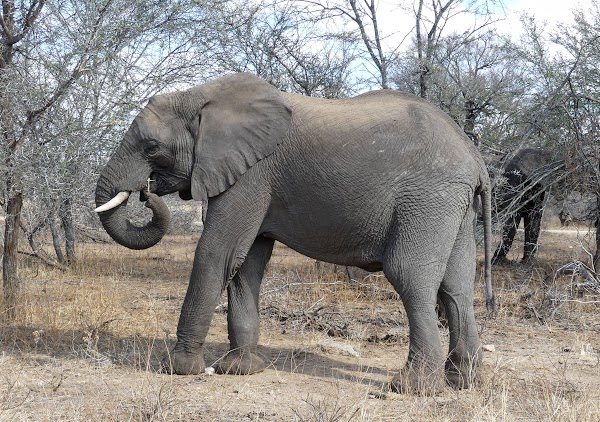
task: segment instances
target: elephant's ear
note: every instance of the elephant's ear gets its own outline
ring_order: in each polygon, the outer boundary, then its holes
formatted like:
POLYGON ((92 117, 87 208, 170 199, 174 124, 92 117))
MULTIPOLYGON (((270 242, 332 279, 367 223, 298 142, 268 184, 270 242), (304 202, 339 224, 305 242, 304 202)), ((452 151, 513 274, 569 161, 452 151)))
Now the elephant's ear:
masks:
POLYGON ((221 193, 230 187, 252 166, 275 151, 276 147, 284 140, 291 120, 291 110, 278 90, 266 82, 254 76, 246 74, 236 74, 213 81, 197 88, 203 98, 197 130, 191 185, 191 191, 193 199, 202 201, 221 193))

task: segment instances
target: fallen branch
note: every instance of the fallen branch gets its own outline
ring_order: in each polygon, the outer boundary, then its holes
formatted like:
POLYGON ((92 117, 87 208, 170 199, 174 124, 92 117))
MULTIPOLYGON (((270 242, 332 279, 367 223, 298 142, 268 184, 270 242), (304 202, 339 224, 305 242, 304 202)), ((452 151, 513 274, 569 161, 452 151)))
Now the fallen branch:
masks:
POLYGON ((55 261, 50 258, 43 256, 48 254, 42 253, 41 254, 39 250, 32 252, 18 251, 18 253, 24 255, 39 259, 43 263, 53 268, 56 268, 62 271, 66 271, 67 269, 68 268, 63 265, 62 265, 55 261))
POLYGON ((39 231, 46 225, 47 219, 45 219, 31 230, 28 230, 22 219, 20 222, 20 226, 26 236, 31 249, 33 253, 28 253, 21 251, 17 252, 23 254, 30 256, 36 257, 45 264, 51 267, 59 269, 62 271, 65 271, 67 267, 61 264, 52 258, 36 243, 35 238, 35 234, 39 231))
POLYGON ((543 280, 542 285, 543 294, 542 297, 542 304, 547 303, 551 305, 555 308, 550 317, 552 319, 555 313, 560 305, 568 302, 587 303, 598 303, 597 296, 600 295, 600 281, 596 272, 581 261, 574 261, 559 267, 553 271, 543 280), (571 280, 564 293, 555 292, 554 298, 549 292, 549 287, 556 282, 556 277, 565 275, 571 276, 571 280), (590 300, 583 300, 574 298, 574 294, 582 298, 584 291, 591 295, 590 300))
POLYGON ((575 261, 564 265, 551 272, 543 281, 542 286, 545 290, 554 283, 557 277, 563 275, 571 275, 574 277, 581 277, 600 291, 600 282, 595 271, 580 261, 575 261))
POLYGON ((112 243, 112 240, 109 239, 108 236, 104 236, 101 234, 95 235, 97 234, 90 233, 88 229, 77 227, 76 230, 81 236, 93 241, 95 243, 112 243))

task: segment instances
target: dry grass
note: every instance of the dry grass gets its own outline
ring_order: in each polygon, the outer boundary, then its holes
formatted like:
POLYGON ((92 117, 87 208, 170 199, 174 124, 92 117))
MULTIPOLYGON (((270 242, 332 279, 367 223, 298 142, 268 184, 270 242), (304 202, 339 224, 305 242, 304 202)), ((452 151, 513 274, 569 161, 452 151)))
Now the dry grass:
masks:
MULTIPOLYGON (((66 273, 49 269, 25 257, 21 264, 22 288, 16 322, 0 325, 0 420, 73 421, 86 420, 202 420, 393 421, 403 419, 425 421, 600 421, 600 293, 581 289, 568 276, 557 279, 551 290, 543 291, 540 283, 556 264, 583 255, 583 240, 546 232, 542 240, 544 247, 537 263, 531 267, 512 265, 493 268, 501 307, 496 318, 487 318, 481 288, 477 289, 476 310, 483 343, 496 349, 486 353, 478 387, 465 391, 446 390, 433 398, 389 393, 387 383, 404 362, 408 347, 408 328, 403 308, 387 281, 377 274, 359 283, 347 283, 344 271, 337 272, 330 266, 317 267, 310 261, 279 245, 276 250, 262 288, 260 353, 272 362, 265 372, 249 376, 170 376, 156 373, 161 356, 174 345, 174 333, 193 258, 195 239, 183 236, 170 238, 148 251, 131 251, 115 245, 80 244, 79 263, 66 273)), ((217 360, 227 350, 226 300, 223 296, 207 340, 207 363, 217 360)))

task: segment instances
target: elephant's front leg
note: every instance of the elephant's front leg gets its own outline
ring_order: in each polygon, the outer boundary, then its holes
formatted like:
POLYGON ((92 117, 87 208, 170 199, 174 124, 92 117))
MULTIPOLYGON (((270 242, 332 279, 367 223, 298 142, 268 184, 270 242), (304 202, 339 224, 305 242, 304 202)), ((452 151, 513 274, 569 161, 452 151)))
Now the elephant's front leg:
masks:
POLYGON ((177 342, 172 352, 162 360, 162 370, 169 373, 184 375, 197 374, 205 372, 204 351, 204 341, 209 329, 216 305, 224 289, 225 283, 223 271, 223 257, 211 251, 201 239, 196 251, 192 273, 182 308, 177 329, 177 342))
POLYGON ((544 204, 544 191, 537 197, 532 200, 524 214, 524 250, 522 262, 525 263, 529 263, 534 257, 538 248, 538 244, 541 228, 541 221, 543 216, 544 204))
MULTIPOLYGON (((205 340, 215 308, 225 287, 231 283, 230 296, 230 321, 237 321, 241 318, 231 316, 232 310, 250 321, 246 331, 251 334, 240 334, 245 331, 235 328, 233 332, 239 332, 237 344, 247 343, 249 338, 256 344, 255 338, 259 330, 251 327, 258 324, 257 301, 259 284, 264 268, 260 270, 260 277, 239 276, 248 272, 242 269, 247 259, 251 268, 255 268, 255 257, 260 249, 267 261, 274 243, 270 241, 270 249, 265 246, 252 248, 269 202, 261 199, 257 192, 254 192, 254 201, 240 205, 240 197, 247 198, 249 193, 242 195, 233 188, 212 200, 205 222, 204 230, 197 247, 189 285, 183 304, 177 329, 177 342, 173 351, 163 362, 164 367, 168 372, 180 374, 194 374, 201 373, 206 369, 203 354, 205 340)), ((245 183, 237 182, 237 189, 243 189, 245 183)))
POLYGON ((501 241, 493 255, 492 260, 492 264, 502 263, 506 262, 508 253, 509 252, 516 234, 519 225, 522 217, 519 211, 513 215, 511 215, 505 223, 503 227, 502 236, 501 241))
POLYGON ((218 372, 232 374, 249 374, 262 371, 267 364, 256 354, 256 350, 259 336, 259 291, 265 268, 270 258, 273 249, 274 241, 261 236, 256 239, 239 271, 228 286, 228 329, 230 344, 230 351, 224 358, 219 361, 216 368, 218 372))

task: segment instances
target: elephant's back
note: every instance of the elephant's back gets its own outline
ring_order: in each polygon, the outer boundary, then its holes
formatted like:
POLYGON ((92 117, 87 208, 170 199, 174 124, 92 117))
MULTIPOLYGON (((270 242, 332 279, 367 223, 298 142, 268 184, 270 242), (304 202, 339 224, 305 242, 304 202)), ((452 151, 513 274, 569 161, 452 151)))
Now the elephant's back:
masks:
POLYGON ((437 170, 441 178, 445 178, 447 172, 473 174, 485 171, 485 165, 477 149, 464 133, 448 115, 428 102, 413 95, 391 90, 382 90, 371 92, 347 99, 318 99, 289 94, 285 95, 292 108, 292 127, 287 147, 309 155, 313 160, 328 159, 333 166, 337 161, 345 168, 361 169, 376 168, 383 172, 396 172, 402 162, 404 172, 421 171, 426 167, 430 171, 437 170))

